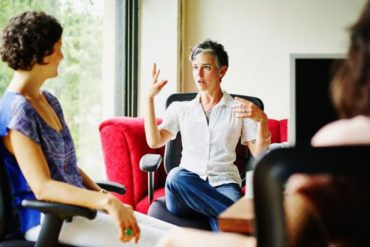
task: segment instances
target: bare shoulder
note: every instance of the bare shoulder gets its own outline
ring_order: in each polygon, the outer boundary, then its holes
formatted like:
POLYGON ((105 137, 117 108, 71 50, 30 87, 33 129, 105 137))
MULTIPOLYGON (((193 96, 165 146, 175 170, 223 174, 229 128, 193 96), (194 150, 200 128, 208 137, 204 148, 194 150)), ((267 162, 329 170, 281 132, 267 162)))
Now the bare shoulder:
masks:
POLYGON ((350 119, 344 119, 338 120, 328 124, 319 130, 313 138, 311 142, 313 146, 332 146, 345 145, 366 144, 370 144, 370 117, 364 116, 357 116, 350 119))

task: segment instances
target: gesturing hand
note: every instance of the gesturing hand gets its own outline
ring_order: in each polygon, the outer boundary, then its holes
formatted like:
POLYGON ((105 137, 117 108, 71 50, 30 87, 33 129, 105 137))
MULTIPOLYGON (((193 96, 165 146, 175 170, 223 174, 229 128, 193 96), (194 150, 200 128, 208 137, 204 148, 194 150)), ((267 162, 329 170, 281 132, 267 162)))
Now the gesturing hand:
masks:
POLYGON ((169 81, 165 80, 162 80, 158 81, 158 76, 159 78, 160 71, 157 67, 155 63, 153 63, 152 72, 152 86, 149 93, 149 97, 153 98, 154 97, 158 94, 167 83, 169 81))
POLYGON ((250 118, 258 122, 264 121, 268 119, 265 113, 257 106, 253 103, 247 100, 237 97, 235 97, 235 100, 237 100, 237 103, 233 106, 233 110, 239 118, 250 118))

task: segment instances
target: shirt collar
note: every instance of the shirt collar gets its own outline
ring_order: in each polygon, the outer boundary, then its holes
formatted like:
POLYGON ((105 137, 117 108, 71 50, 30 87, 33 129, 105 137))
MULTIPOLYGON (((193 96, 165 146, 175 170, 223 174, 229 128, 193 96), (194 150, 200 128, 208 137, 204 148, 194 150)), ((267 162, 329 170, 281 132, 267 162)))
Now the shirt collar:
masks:
MULTIPOLYGON (((223 90, 223 96, 217 105, 218 106, 225 105, 230 107, 234 105, 234 100, 227 92, 223 90)), ((196 96, 191 102, 193 106, 200 104, 200 93, 198 92, 196 96)))

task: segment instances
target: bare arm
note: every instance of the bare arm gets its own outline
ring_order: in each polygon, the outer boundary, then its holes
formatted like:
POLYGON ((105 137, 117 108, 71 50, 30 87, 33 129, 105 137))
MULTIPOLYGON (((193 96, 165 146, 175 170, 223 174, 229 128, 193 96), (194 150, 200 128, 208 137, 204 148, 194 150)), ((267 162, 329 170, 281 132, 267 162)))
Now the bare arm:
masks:
POLYGON ((271 134, 268 128, 267 121, 267 117, 265 117, 265 119, 258 122, 257 133, 255 142, 247 142, 247 145, 253 156, 256 157, 266 151, 271 143, 271 134))
POLYGON ((253 103, 247 100, 236 97, 235 99, 238 101, 238 104, 235 106, 233 111, 237 114, 237 117, 242 118, 250 118, 256 121, 258 125, 257 129, 256 140, 252 142, 247 142, 247 146, 251 152, 254 157, 258 156, 264 152, 268 149, 269 144, 271 144, 271 133, 268 127, 268 119, 266 114, 257 106, 253 103))
POLYGON ((188 229, 181 229, 173 231, 161 238, 156 247, 186 247, 190 246, 195 247, 202 247, 206 245, 214 247, 235 246, 253 247, 257 246, 255 237, 249 237, 234 233, 224 233, 220 232, 216 233, 207 231, 188 229))
POLYGON ((173 134, 168 131, 159 129, 157 125, 156 118, 154 103, 154 99, 155 97, 167 83, 167 80, 158 81, 158 78, 160 71, 159 69, 156 69, 156 64, 153 64, 152 73, 153 82, 152 83, 152 87, 147 97, 146 108, 144 123, 146 139, 149 147, 154 148, 158 148, 163 146, 169 141, 173 134))
POLYGON ((79 170, 83 180, 83 184, 87 189, 95 191, 99 191, 103 190, 88 176, 80 167, 79 170))
POLYGON ((326 235, 325 234, 322 227, 322 223, 319 219, 318 213, 316 208, 312 204, 302 193, 296 192, 285 196, 284 201, 285 218, 288 238, 289 246, 325 246, 325 239, 322 237, 326 235))
MULTIPOLYGON (((122 204, 118 199, 111 195, 97 192, 96 191, 83 189, 70 184, 58 181, 52 179, 46 159, 40 146, 18 131, 12 130, 9 133, 9 139, 4 143, 9 151, 15 156, 20 168, 37 199, 42 200, 63 203, 95 209, 107 211, 112 217, 118 227, 120 233, 119 237, 122 241, 126 242, 134 238, 136 242, 140 237, 140 230, 138 226, 132 210, 130 206, 122 204), (132 235, 128 236, 124 233, 126 228, 130 228, 134 231, 132 235)), ((86 181, 86 176, 83 176, 86 181)))

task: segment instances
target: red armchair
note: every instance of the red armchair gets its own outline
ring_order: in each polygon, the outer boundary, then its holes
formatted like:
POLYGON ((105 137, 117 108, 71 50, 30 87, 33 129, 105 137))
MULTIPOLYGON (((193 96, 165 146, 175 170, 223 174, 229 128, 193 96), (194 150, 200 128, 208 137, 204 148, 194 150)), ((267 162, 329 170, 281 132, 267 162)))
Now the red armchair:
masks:
MULTIPOLYGON (((106 168, 107 178, 112 181, 118 182, 126 186, 127 191, 125 195, 116 195, 121 201, 132 206, 134 210, 147 214, 149 203, 147 195, 147 173, 140 171, 139 162, 141 157, 148 153, 156 153, 163 156, 164 148, 156 149, 150 149, 145 141, 144 122, 142 118, 117 117, 102 122, 99 128, 103 153, 106 168)), ((279 120, 269 119, 269 128, 272 134, 272 143, 287 142, 287 119, 279 120)), ((162 165, 155 174, 155 185, 154 200, 164 195, 164 186, 166 174, 162 165)))

